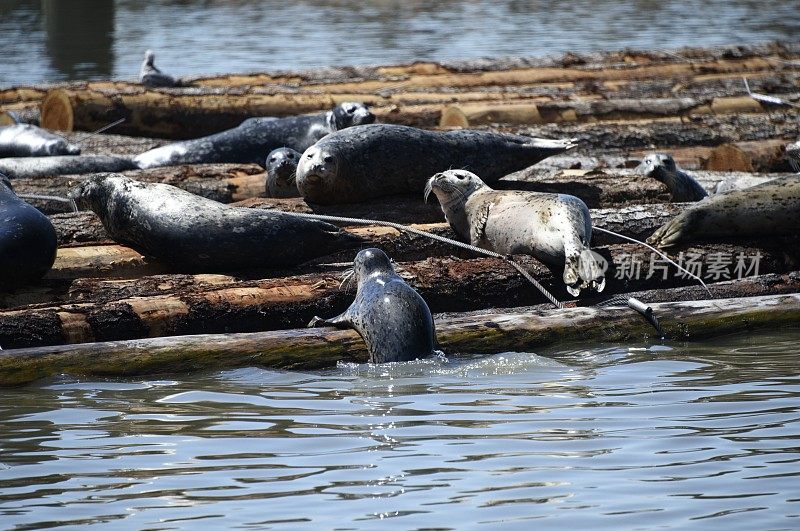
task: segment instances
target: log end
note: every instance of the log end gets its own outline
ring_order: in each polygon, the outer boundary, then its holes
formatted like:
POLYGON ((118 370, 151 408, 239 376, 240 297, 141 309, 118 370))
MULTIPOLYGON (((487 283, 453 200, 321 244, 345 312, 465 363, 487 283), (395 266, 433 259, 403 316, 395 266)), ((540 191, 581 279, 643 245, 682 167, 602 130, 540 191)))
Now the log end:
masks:
POLYGON ((442 110, 439 125, 442 128, 460 127, 465 128, 469 127, 469 122, 464 112, 457 106, 447 106, 442 110))
POLYGON ((41 106, 41 126, 47 129, 70 132, 74 130, 74 114, 72 104, 66 91, 59 89, 49 90, 41 106))
POLYGON ((748 154, 738 147, 732 144, 723 144, 713 149, 703 167, 706 171, 720 171, 731 172, 735 171, 744 172, 753 172, 754 170, 752 161, 748 154))

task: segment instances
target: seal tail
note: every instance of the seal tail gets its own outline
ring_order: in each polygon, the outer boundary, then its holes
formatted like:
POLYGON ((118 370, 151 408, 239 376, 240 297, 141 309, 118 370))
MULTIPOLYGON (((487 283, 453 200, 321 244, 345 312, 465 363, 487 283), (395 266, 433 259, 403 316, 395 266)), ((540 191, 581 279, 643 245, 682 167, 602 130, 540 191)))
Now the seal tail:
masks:
POLYGON ((597 292, 602 292, 605 286, 605 273, 608 268, 608 263, 605 258, 590 249, 589 245, 582 245, 577 253, 567 256, 563 276, 567 291, 573 296, 578 296, 582 289, 590 289, 597 292))

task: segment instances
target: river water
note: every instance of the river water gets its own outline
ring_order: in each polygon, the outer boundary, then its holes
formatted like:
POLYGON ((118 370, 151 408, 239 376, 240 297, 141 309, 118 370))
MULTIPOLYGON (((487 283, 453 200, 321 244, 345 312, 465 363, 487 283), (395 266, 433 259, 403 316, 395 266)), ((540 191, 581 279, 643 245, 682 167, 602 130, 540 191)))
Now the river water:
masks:
POLYGON ((0 402, 0 518, 3 528, 32 529, 105 523, 108 529, 261 529, 494 528, 629 529, 640 528, 705 529, 798 529, 800 518, 800 330, 717 339, 714 343, 607 345, 471 358, 439 359, 382 366, 345 366, 319 373, 280 372, 254 369, 144 380, 87 381, 63 377, 23 388, 3 390, 0 402))
POLYGON ((178 76, 274 69, 295 69, 325 65, 380 64, 418 60, 559 54, 569 51, 613 50, 628 47, 650 49, 751 43, 779 39, 796 39, 800 31, 800 11, 796 0, 569 0, 299 0, 292 2, 245 0, 0 0, 0 84, 15 84, 72 79, 110 78, 134 79, 146 48, 156 50, 159 67, 178 76))

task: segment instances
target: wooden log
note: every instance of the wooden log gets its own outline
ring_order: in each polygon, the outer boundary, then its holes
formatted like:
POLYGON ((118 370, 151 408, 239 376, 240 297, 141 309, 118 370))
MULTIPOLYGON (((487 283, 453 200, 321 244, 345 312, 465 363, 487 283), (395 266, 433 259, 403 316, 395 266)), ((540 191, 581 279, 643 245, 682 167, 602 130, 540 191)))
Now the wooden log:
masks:
MULTIPOLYGON (((104 284, 101 294, 90 296, 91 302, 76 302, 46 307, 25 308, 0 312, 0 346, 8 348, 77 342, 85 342, 210 332, 240 332, 301 326, 318 313, 336 314, 344 310, 353 296, 339 289, 339 274, 328 272, 236 283, 188 291, 187 285, 163 288, 161 281, 120 284, 123 295, 134 289, 135 296, 121 298, 108 294, 115 290, 114 285, 104 284)), ((399 272, 422 294, 433 312, 462 311, 490 307, 541 303, 547 300, 504 261, 483 258, 463 260, 448 258, 431 258, 418 262, 398 263, 399 272)), ((634 290, 672 287, 696 282, 678 275, 659 261, 653 262, 638 248, 627 244, 595 249, 610 263, 604 294, 609 295, 634 290), (638 273, 632 258, 638 256, 638 273)), ((783 273, 796 266, 800 252, 779 245, 769 248, 717 245, 707 245, 685 249, 686 257, 695 253, 711 264, 713 256, 728 257, 719 274, 707 278, 708 283, 736 277, 737 255, 746 258, 746 267, 758 253, 759 273, 783 273)), ((554 275, 529 257, 519 257, 548 290, 564 301, 568 298, 559 274, 554 275)))
MULTIPOLYGON (((311 370, 334 366, 339 361, 366 361, 364 344, 354 331, 344 331, 321 328, 235 334, 208 334, 27 349, 5 350, 0 353, 0 386, 20 385, 48 376, 59 374, 124 377, 206 370, 217 370, 254 365, 279 369, 311 370)), ((511 350, 530 351, 565 343, 649 341, 653 334, 652 328, 640 315, 625 307, 590 307, 523 313, 507 312, 474 316, 454 316, 436 320, 437 340, 445 353, 493 353, 511 350)), ((795 327, 800 319, 800 293, 755 297, 652 304, 653 309, 669 337, 681 340, 700 340, 731 333, 786 326, 795 327)))

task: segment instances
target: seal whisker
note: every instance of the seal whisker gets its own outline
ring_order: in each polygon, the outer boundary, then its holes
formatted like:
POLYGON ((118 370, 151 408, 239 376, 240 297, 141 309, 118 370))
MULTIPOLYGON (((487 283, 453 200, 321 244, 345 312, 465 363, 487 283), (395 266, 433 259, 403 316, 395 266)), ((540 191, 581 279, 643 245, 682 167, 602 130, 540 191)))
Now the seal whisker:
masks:
POLYGON ((339 290, 348 291, 350 287, 352 279, 354 278, 355 273, 355 269, 352 267, 347 269, 342 273, 341 280, 339 287, 339 290))

